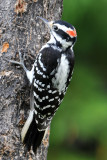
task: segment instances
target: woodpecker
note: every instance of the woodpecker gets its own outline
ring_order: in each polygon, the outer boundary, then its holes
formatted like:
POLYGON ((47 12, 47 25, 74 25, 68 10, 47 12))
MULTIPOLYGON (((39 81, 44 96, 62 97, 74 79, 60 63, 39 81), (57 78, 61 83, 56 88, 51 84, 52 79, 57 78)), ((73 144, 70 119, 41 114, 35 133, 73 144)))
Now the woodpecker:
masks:
POLYGON ((41 49, 37 55, 31 71, 27 70, 27 69, 24 64, 24 61, 20 52, 19 51, 20 62, 14 61, 12 60, 9 62, 21 65, 26 73, 26 74, 31 86, 30 107, 30 111, 29 116, 23 128, 22 127, 21 137, 22 141, 25 145, 27 147, 28 151, 31 149, 35 152, 40 145, 45 134, 46 130, 50 124, 52 119, 61 103, 63 99, 69 84, 72 77, 74 65, 74 56, 73 47, 75 43, 77 38, 77 34, 75 28, 70 24, 66 22, 61 20, 55 21, 49 21, 41 17, 37 17, 40 19, 48 26, 50 33, 50 39, 41 49))

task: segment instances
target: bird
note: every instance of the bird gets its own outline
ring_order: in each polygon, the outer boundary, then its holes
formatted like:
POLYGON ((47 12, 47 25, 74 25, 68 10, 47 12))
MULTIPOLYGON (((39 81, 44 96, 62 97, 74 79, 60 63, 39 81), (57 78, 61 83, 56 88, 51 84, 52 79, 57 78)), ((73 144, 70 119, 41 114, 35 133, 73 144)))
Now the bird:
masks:
POLYGON ((74 66, 75 58, 73 49, 74 45, 76 42, 77 38, 77 34, 76 30, 73 25, 70 24, 62 20, 50 21, 46 19, 41 17, 36 17, 43 21, 48 28, 50 33, 50 38, 48 42, 42 46, 42 47, 37 55, 34 63, 31 70, 30 71, 25 67, 23 58, 21 52, 19 52, 19 56, 20 60, 18 63, 18 61, 10 60, 11 63, 14 63, 20 65, 24 70, 29 81, 31 87, 30 102, 30 110, 29 115, 22 129, 21 136, 22 141, 26 147, 29 152, 32 149, 35 154, 37 150, 41 143, 43 139, 47 129, 50 125, 53 118, 60 105, 63 100, 65 94, 72 77, 74 66))

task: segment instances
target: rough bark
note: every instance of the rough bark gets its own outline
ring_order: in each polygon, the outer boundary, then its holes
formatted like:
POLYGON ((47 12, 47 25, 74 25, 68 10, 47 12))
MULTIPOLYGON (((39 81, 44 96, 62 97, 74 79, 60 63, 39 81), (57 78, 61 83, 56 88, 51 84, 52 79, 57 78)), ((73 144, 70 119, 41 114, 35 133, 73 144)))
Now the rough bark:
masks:
POLYGON ((31 69, 33 63, 36 55, 43 44, 46 43, 49 38, 49 34, 47 33, 47 29, 45 25, 41 21, 36 18, 37 16, 41 16, 49 20, 57 20, 61 18, 62 6, 62 0, 26 0, 24 3, 24 0, 0 0, 0 159, 5 160, 11 160, 9 159, 17 160, 22 159, 20 160, 31 159, 42 160, 46 160, 47 156, 49 133, 49 131, 44 142, 37 151, 37 153, 35 156, 31 151, 30 153, 26 152, 24 147, 21 141, 20 136, 21 130, 24 123, 27 118, 29 112, 30 106, 29 107, 30 101, 29 102, 30 92, 30 87, 24 72, 19 66, 15 66, 8 63, 4 58, 19 60, 18 53, 20 50, 25 56, 25 61, 27 68, 31 69))

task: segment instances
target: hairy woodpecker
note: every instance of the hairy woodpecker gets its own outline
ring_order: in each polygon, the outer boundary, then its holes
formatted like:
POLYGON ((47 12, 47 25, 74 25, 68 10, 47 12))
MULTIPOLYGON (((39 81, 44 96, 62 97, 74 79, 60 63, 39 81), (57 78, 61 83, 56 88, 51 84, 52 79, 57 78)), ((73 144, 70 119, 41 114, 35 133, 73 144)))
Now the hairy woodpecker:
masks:
POLYGON ((43 46, 38 54, 31 70, 31 71, 27 70, 24 64, 24 61, 20 52, 19 51, 20 62, 13 61, 11 60, 10 62, 18 64, 22 66, 26 73, 28 79, 31 85, 30 109, 30 111, 29 116, 27 120, 28 121, 26 121, 21 133, 22 142, 23 142, 29 151, 32 148, 35 153, 37 149, 41 143, 42 140, 44 135, 47 128, 50 124, 52 119, 56 112, 63 99, 71 79, 74 65, 74 56, 73 47, 76 41, 77 36, 75 28, 70 24, 66 22, 61 20, 48 22, 47 20, 41 17, 39 17, 48 27, 50 31, 50 36, 51 34, 50 40, 43 46))

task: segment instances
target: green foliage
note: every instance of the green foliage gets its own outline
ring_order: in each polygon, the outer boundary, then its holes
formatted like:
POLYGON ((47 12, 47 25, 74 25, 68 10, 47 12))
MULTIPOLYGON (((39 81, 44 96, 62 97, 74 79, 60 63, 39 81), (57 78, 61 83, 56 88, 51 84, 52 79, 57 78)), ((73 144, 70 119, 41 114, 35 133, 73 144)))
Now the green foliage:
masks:
POLYGON ((95 152, 96 157, 101 156, 101 160, 107 160, 107 154, 106 152, 107 148, 107 70, 107 49, 106 45, 107 41, 106 31, 107 27, 106 14, 107 16, 107 0, 92 1, 94 0, 64 0, 64 6, 62 19, 74 25, 77 31, 78 37, 77 43, 74 47, 75 55, 75 62, 76 60, 74 71, 73 78, 69 87, 66 95, 63 102, 55 116, 52 122, 51 128, 50 143, 49 155, 48 159, 63 160, 67 159, 68 160, 94 160, 95 158, 90 156, 82 155, 77 152, 76 154, 72 152, 64 150, 65 149, 59 146, 63 146, 66 148, 66 146, 62 144, 66 141, 67 145, 67 138, 70 140, 75 140, 75 138, 86 140, 89 140, 93 138, 99 143, 96 147, 95 152))
MULTIPOLYGON (((95 158, 91 156, 86 157, 88 156, 81 154, 76 155, 75 153, 66 151, 62 149, 61 150, 57 150, 56 152, 53 151, 50 155, 49 153, 48 160, 95 160, 95 158), (51 155, 52 153, 52 157, 51 155)), ((51 152, 50 149, 49 152, 51 152)))

